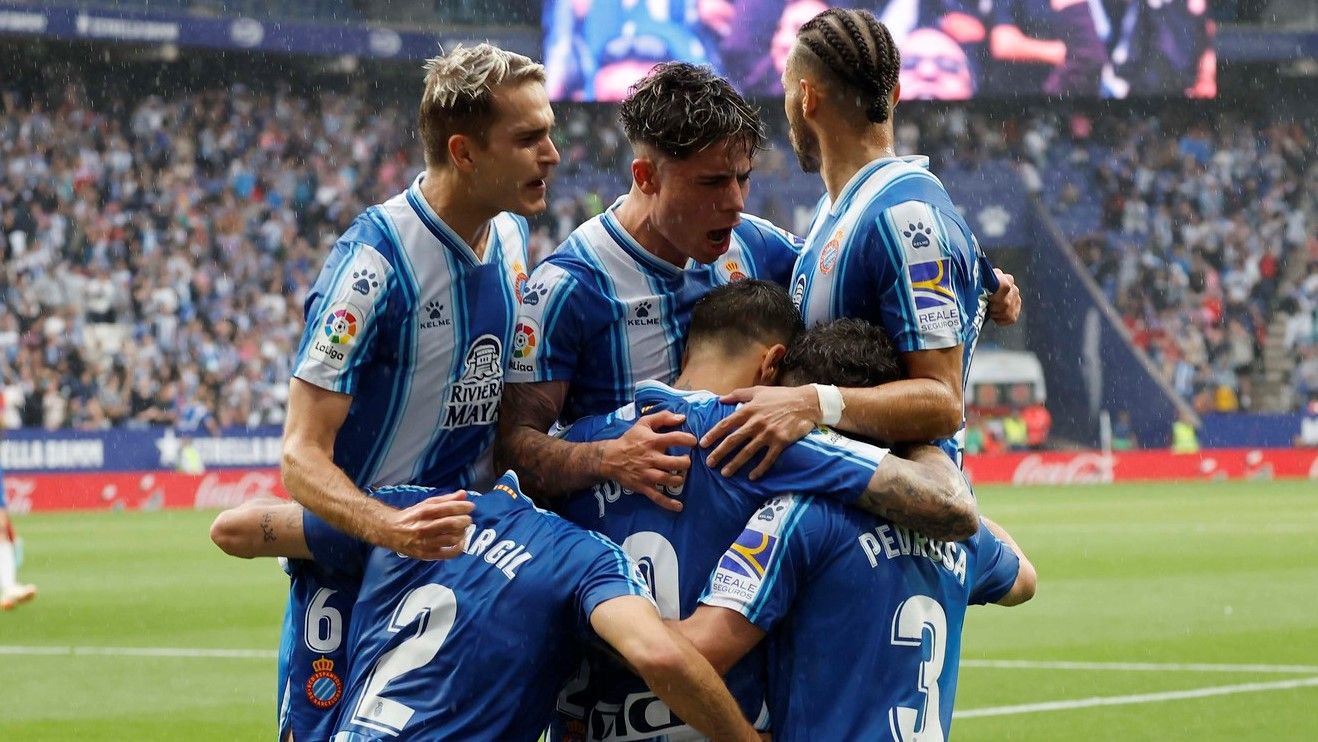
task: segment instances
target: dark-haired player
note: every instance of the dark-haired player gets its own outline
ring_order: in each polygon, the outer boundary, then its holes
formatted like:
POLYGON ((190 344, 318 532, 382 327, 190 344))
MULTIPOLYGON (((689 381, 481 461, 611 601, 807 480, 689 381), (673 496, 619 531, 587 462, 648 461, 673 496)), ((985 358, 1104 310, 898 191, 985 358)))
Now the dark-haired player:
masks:
POLYGON ((485 493, 442 495, 440 490, 410 486, 384 487, 371 493, 381 501, 401 506, 412 503, 461 505, 468 525, 457 555, 450 560, 412 559, 349 537, 294 503, 256 500, 218 515, 210 536, 228 554, 247 558, 277 556, 313 559, 325 569, 360 576, 363 584, 347 639, 353 662, 345 682, 322 671, 312 681, 344 696, 335 726, 310 740, 334 739, 343 742, 378 740, 535 740, 548 722, 555 698, 568 674, 577 667, 583 641, 602 640, 634 666, 658 692, 714 739, 753 740, 757 737, 708 663, 663 623, 634 566, 615 544, 534 507, 520 491, 516 476, 508 472, 485 493))
MULTIPOLYGON (((616 541, 639 564, 665 619, 689 616, 725 548, 741 533, 747 519, 771 497, 790 492, 820 495, 862 507, 935 538, 961 538, 975 531, 975 508, 961 473, 936 447, 923 446, 904 453, 913 461, 888 455, 887 450, 820 429, 787 447, 777 466, 756 483, 741 475, 726 477, 704 465, 696 453, 682 490, 683 512, 672 513, 641 497, 624 497, 616 483, 605 483, 571 496, 560 510, 565 517, 616 541)), ((577 442, 618 438, 645 410, 663 410, 683 415, 682 429, 698 436, 734 410, 717 398, 735 387, 757 383, 872 385, 901 376, 896 354, 880 328, 860 320, 847 319, 819 325, 800 336, 801 320, 784 288, 768 282, 748 280, 716 288, 695 304, 684 363, 674 388, 654 381, 638 383, 635 402, 608 416, 590 416, 573 424, 566 437, 577 442)), ((646 687, 643 681, 609 661, 594 658, 584 676, 570 686, 559 707, 569 718, 567 740, 672 740, 689 731, 646 687)), ((756 718, 763 702, 762 673, 751 662, 726 677, 747 716, 756 718)))
POLYGON ((580 226, 532 275, 524 292, 508 373, 497 452, 503 465, 518 470, 531 493, 540 497, 566 494, 611 479, 627 489, 661 500, 660 486, 678 487, 687 458, 665 455, 669 446, 695 444, 688 434, 658 434, 654 429, 680 421, 672 414, 650 416, 619 440, 578 445, 553 438, 545 433, 557 420, 567 424, 585 415, 608 413, 631 401, 636 381, 651 379, 669 382, 676 378, 683 350, 683 337, 693 304, 712 287, 752 276, 786 285, 801 241, 762 220, 742 213, 753 159, 765 141, 759 114, 729 83, 706 68, 683 63, 662 64, 636 85, 620 108, 620 118, 634 153, 631 191, 602 214, 580 226))
POLYGON ((891 114, 899 96, 900 55, 887 29, 866 11, 829 9, 802 26, 784 72, 786 110, 792 145, 804 171, 819 172, 828 192, 819 204, 790 288, 807 325, 842 317, 857 317, 883 326, 901 354, 907 378, 868 388, 760 388, 740 391, 724 400, 749 402, 701 439, 702 446, 717 445, 709 458, 729 474, 767 450, 751 477, 767 472, 784 446, 822 423, 872 439, 888 441, 936 441, 955 461, 960 462, 959 431, 963 428, 965 375, 986 312, 1002 323, 1016 321, 1020 296, 1009 276, 989 269, 970 230, 924 157, 896 157, 891 114), (998 289, 992 307, 989 287, 998 289))

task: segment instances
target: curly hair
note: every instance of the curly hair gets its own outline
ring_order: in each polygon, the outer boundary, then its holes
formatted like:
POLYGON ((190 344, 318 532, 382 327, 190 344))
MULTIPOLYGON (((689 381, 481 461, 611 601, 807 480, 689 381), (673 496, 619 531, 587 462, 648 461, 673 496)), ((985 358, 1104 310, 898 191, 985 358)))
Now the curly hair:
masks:
POLYGON ((901 65, 899 50, 887 27, 866 10, 832 8, 819 14, 802 26, 797 37, 797 44, 806 50, 838 81, 851 88, 858 94, 866 119, 873 124, 888 121, 890 114, 888 101, 897 83, 901 65))
POLYGON ((779 367, 779 382, 788 386, 816 383, 855 388, 872 387, 902 378, 902 368, 895 348, 885 331, 878 326, 856 318, 844 318, 814 326, 805 332, 790 346, 779 367))
POLYGON ((679 62, 659 64, 630 89, 628 97, 620 103, 619 116, 628 140, 634 145, 648 145, 675 159, 684 159, 727 139, 743 143, 751 155, 765 146, 766 137, 758 109, 748 103, 727 80, 717 75, 708 67, 679 62))

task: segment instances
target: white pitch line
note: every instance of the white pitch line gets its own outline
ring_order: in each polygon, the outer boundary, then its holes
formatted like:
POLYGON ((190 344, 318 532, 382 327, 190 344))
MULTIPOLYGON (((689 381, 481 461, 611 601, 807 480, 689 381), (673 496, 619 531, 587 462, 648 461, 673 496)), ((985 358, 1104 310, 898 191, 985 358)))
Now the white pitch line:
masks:
POLYGON ((45 646, 8 646, 0 645, 0 655, 43 656, 99 656, 234 659, 274 659, 278 653, 271 650, 243 649, 208 649, 186 648, 136 647, 45 646))
POLYGON ((1095 697, 1038 703, 964 710, 954 712, 955 719, 1012 715, 1050 711, 1096 707, 1151 703, 1246 693, 1280 690, 1318 686, 1318 676, 1300 679, 1210 687, 1188 690, 1119 696, 1095 697))
POLYGON ((1163 663, 1117 662, 1049 661, 1016 660, 961 660, 960 667, 1002 669, 1023 669, 1156 672, 1195 672, 1309 674, 1318 673, 1318 666, 1308 665, 1201 663, 1163 663))

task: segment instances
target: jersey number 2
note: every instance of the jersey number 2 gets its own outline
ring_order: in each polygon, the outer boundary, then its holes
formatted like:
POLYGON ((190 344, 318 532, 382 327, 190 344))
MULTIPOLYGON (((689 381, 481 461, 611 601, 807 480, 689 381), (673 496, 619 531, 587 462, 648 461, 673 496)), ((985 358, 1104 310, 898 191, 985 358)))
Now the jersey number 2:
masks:
POLYGON ((456 595, 449 588, 436 584, 427 584, 408 592, 399 603, 388 628, 389 633, 397 633, 415 622, 415 633, 381 656, 368 678, 363 694, 353 710, 351 722, 396 735, 403 729, 414 714, 414 708, 383 696, 383 691, 391 681, 430 662, 438 652, 453 626, 457 609, 456 595))
POLYGON ((940 702, 938 681, 944 666, 947 632, 946 614, 942 606, 930 596, 916 595, 907 599, 898 608, 893 620, 891 643, 898 646, 929 647, 920 666, 917 688, 925 697, 920 709, 894 705, 889 712, 890 727, 895 742, 943 742, 945 735, 941 725, 940 702))

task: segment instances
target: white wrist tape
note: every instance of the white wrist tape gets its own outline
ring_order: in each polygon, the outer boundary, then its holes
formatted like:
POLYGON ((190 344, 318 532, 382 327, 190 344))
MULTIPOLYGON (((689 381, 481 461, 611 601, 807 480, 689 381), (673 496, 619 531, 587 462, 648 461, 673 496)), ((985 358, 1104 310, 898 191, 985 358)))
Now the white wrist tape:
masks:
POLYGON ((824 425, 833 426, 840 422, 845 405, 842 394, 836 386, 816 384, 812 384, 817 393, 821 412, 821 418, 820 422, 824 425))

